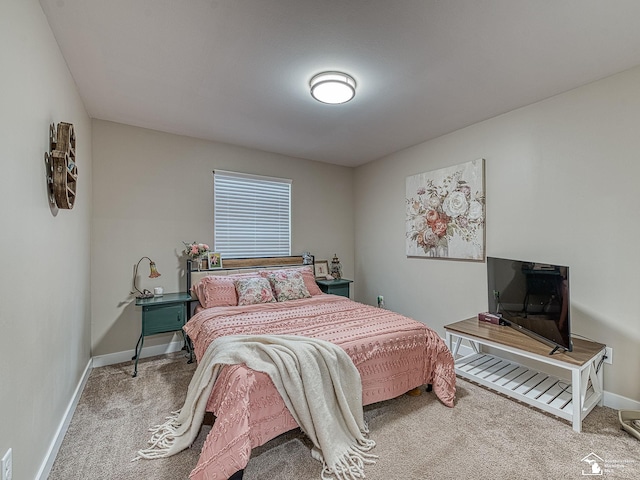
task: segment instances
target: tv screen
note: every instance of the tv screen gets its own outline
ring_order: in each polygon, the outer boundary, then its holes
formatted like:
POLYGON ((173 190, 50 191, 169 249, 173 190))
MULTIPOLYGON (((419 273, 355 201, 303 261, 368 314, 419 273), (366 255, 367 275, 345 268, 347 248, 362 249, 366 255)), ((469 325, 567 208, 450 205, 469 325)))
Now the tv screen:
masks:
POLYGON ((502 317, 506 324, 553 347, 552 353, 559 349, 572 351, 570 322, 569 283, 569 268, 565 266, 491 257, 487 257, 487 268, 489 311, 502 317))

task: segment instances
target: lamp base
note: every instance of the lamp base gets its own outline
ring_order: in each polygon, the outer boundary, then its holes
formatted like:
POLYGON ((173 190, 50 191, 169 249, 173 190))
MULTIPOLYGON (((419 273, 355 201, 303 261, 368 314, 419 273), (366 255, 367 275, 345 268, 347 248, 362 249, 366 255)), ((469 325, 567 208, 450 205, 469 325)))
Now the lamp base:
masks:
POLYGON ((144 299, 153 298, 154 296, 155 295, 151 292, 147 290, 144 290, 141 294, 136 296, 137 299, 144 299))

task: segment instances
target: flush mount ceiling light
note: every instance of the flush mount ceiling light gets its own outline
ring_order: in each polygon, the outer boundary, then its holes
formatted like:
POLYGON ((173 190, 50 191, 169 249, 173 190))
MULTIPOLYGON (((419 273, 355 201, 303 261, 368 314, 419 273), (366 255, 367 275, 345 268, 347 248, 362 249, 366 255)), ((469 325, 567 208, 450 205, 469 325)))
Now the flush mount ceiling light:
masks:
POLYGON ((352 77, 345 73, 335 72, 324 72, 316 75, 310 80, 311 95, 319 102, 330 104, 342 104, 351 100, 355 95, 356 82, 352 77))

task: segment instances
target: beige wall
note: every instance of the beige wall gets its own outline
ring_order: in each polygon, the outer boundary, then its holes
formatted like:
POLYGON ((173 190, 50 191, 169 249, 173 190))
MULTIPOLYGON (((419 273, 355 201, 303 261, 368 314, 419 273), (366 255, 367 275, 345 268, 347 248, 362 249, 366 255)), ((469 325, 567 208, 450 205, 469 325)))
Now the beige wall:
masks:
POLYGON ((572 322, 574 332, 611 346, 614 350, 613 365, 605 365, 605 389, 610 393, 640 402, 640 377, 629 372, 640 363, 640 328, 638 302, 640 279, 638 272, 637 243, 640 233, 638 189, 640 140, 640 67, 399 152, 357 169, 355 177, 356 277, 360 299, 369 301, 383 293, 388 307, 405 313, 432 326, 442 335, 446 324, 474 315, 486 309, 486 263, 409 258, 405 256, 404 218, 405 180, 407 176, 480 158, 486 158, 487 230, 486 241, 487 255, 570 265, 571 270, 572 322))
MULTIPOLYGON (((487 254, 569 264, 571 268, 573 331, 614 347, 614 365, 605 367, 605 388, 613 394, 640 402, 640 381, 628 372, 640 362, 640 331, 636 298, 640 281, 634 247, 639 234, 637 191, 640 112, 640 68, 610 78, 397 153, 355 170, 89 119, 37 0, 6 0, 0 18, 2 74, 0 78, 0 141, 2 145, 0 265, 0 455, 13 448, 14 478, 36 478, 90 357, 132 351, 139 333, 141 313, 132 306, 129 291, 133 264, 144 254, 156 260, 163 277, 154 281, 142 277, 143 288, 162 284, 168 292, 184 289, 182 240, 212 242, 211 169, 218 168, 293 178, 293 253, 311 250, 318 259, 330 259, 335 252, 342 258, 346 277, 355 279, 356 299, 368 303, 384 293, 387 306, 430 324, 442 335, 444 325, 486 309, 485 263, 408 259, 404 254, 404 204, 406 176, 483 157, 487 159, 487 254), (48 124, 61 121, 73 122, 78 136, 79 190, 76 208, 52 215, 47 202, 43 157, 48 148, 48 124)), ((170 336, 148 338, 147 345, 168 343, 170 336)))
POLYGON ((34 0, 3 0, 0 16, 0 65, 0 142, 2 146, 0 184, 0 332, 0 455, 13 448, 13 479, 33 479, 38 472, 90 357, 90 240, 92 162, 91 155, 91 124, 39 3, 34 0), (76 131, 79 174, 77 202, 73 210, 61 211, 54 217, 49 207, 45 178, 44 153, 48 151, 49 123, 61 121, 73 123, 76 131))
MULTIPOLYGON (((315 254, 317 259, 330 259, 335 252, 342 259, 345 277, 352 278, 354 251, 353 208, 353 169, 304 160, 218 143, 210 142, 102 121, 93 120, 94 169, 94 205, 92 247, 92 354, 96 356, 133 350, 140 331, 140 308, 133 305, 130 293, 133 266, 143 255, 154 259, 162 276, 156 279, 147 279, 148 263, 142 263, 141 289, 162 285, 167 292, 183 291, 186 287, 184 275, 183 241, 213 243, 212 209, 213 187, 212 170, 216 168, 292 179, 292 254, 298 254, 308 250, 315 254)), ((165 344, 172 339, 171 334, 145 338, 145 346, 165 344)))

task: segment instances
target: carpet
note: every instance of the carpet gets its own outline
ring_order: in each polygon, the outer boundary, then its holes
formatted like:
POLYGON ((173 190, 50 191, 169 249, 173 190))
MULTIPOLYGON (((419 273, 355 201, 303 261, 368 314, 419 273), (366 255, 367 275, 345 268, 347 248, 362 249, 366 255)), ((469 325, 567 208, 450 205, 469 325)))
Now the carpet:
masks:
MULTIPOLYGON (((451 409, 442 405, 432 392, 416 397, 406 395, 365 407, 365 417, 377 446, 372 452, 380 456, 376 464, 365 466, 367 480, 417 479, 580 479, 591 473, 592 464, 597 462, 606 478, 640 479, 640 442, 620 429, 616 410, 597 406, 584 420, 582 433, 575 433, 568 422, 551 416, 459 378, 456 406, 451 409)), ((49 476, 50 480, 92 479, 138 480, 143 479, 166 480, 186 479, 197 462, 200 450, 210 427, 204 426, 192 447, 170 458, 130 461, 148 439, 147 427, 161 422, 169 411, 181 408, 195 364, 188 365, 182 352, 140 360, 138 377, 132 378, 132 362, 97 368, 92 371, 49 476)), ((254 450, 244 475, 244 480, 316 480, 320 478, 321 464, 311 458, 309 440, 297 429, 286 433, 254 450)))

